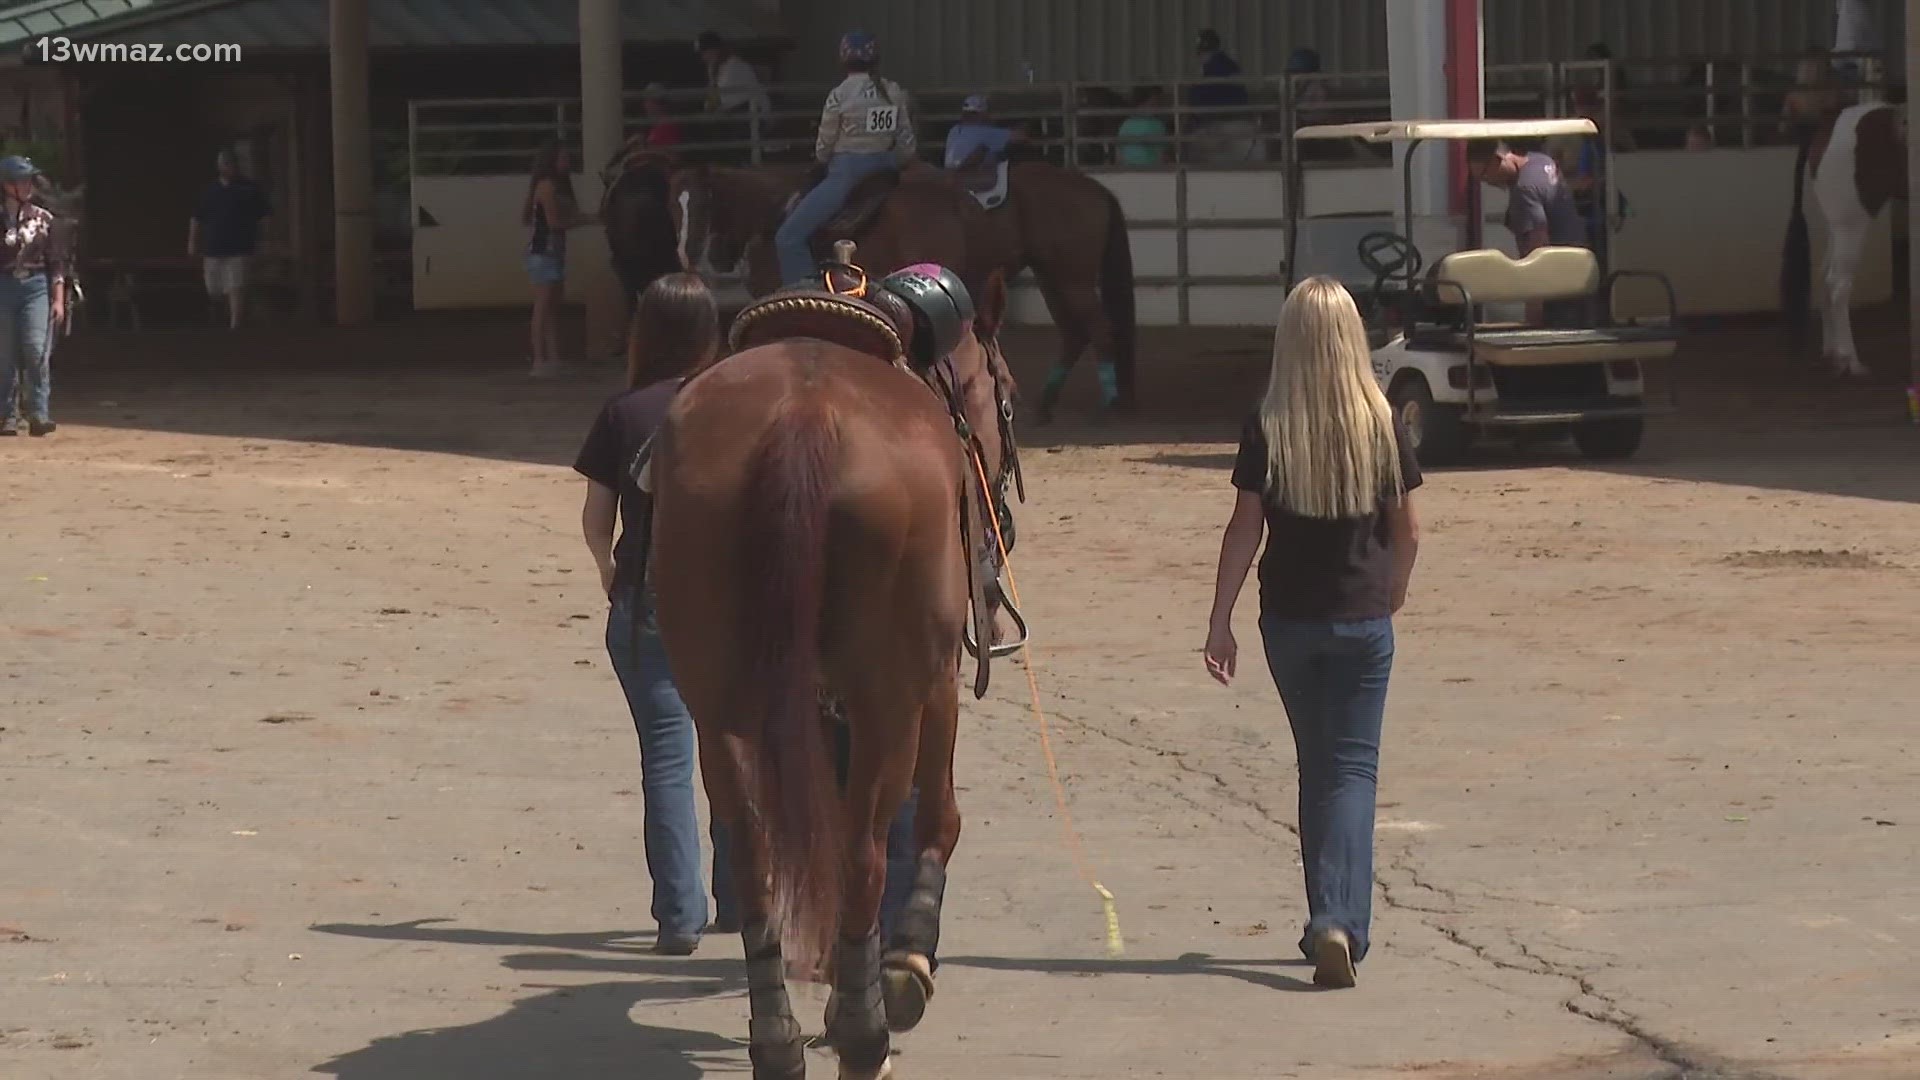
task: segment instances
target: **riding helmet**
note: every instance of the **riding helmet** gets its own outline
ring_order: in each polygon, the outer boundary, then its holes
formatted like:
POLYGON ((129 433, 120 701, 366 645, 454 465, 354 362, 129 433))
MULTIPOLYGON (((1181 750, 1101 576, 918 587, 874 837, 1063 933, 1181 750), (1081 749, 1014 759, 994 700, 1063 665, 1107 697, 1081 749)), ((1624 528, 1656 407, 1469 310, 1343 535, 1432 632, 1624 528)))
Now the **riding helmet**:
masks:
POLYGON ((11 155, 0 159, 0 180, 11 181, 30 179, 40 174, 40 170, 25 156, 11 155))
POLYGON ((839 56, 842 62, 855 62, 871 65, 879 60, 879 48, 877 40, 872 34, 862 30, 852 30, 843 35, 839 45, 839 56))
POLYGON ((889 275, 880 282, 880 288, 902 299, 914 315, 915 331, 912 351, 917 362, 927 364, 947 355, 957 347, 975 320, 975 309, 968 290, 951 270, 934 264, 916 264, 889 275))
POLYGON ((970 95, 964 99, 960 110, 962 114, 986 114, 989 110, 989 100, 986 94, 976 93, 970 95))

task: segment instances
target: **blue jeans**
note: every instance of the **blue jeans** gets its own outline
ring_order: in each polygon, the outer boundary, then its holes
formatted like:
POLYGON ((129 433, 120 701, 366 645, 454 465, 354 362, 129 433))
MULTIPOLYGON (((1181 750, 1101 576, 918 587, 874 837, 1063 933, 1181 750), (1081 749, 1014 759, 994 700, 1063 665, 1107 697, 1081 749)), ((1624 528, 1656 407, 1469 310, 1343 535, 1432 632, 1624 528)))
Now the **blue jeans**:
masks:
MULTIPOLYGON (((639 738, 641 752, 645 855, 653 885, 652 914, 662 934, 699 935, 709 923, 705 892, 702 882, 700 832, 694 790, 697 743, 692 719, 674 684, 650 603, 635 589, 625 589, 613 596, 605 638, 612 665, 625 692, 639 738), (642 605, 640 624, 635 626, 635 604, 642 605)), ((710 830, 715 856, 712 884, 717 922, 738 925, 739 914, 724 831, 716 818, 710 830)))
POLYGON ((811 252, 811 237, 840 210, 858 183, 867 176, 897 164, 897 159, 892 153, 845 153, 835 155, 827 164, 826 177, 796 204, 776 232, 775 243, 782 284, 790 285, 811 279, 818 265, 811 252))
POLYGON ((24 376, 26 415, 34 420, 50 420, 50 287, 46 273, 33 273, 22 280, 7 272, 0 272, 0 421, 19 418, 20 384, 24 376))
POLYGON ((1299 780, 1299 827, 1309 918, 1300 948, 1311 957, 1311 941, 1322 931, 1338 928, 1349 934, 1356 963, 1367 952, 1373 878, 1373 840, 1380 741, 1395 642, 1390 618, 1348 622, 1312 621, 1262 617, 1260 627, 1270 670, 1285 707, 1295 741, 1299 780))

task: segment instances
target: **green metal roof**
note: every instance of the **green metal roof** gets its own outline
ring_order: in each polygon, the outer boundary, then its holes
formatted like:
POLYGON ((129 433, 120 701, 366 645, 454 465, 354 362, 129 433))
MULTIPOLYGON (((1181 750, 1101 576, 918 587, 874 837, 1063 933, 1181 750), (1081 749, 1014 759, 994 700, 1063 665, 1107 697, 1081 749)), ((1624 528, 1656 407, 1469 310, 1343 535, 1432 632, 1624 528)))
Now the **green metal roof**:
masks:
MULTIPOLYGON (((19 47, 42 35, 61 34, 79 40, 159 44, 235 44, 243 49, 286 50, 326 49, 328 38, 328 0, 39 0, 17 9, 0 9, 0 48, 19 47)), ((573 46, 578 44, 578 0, 370 0, 369 42, 372 48, 465 48, 507 46, 573 46)), ((622 3, 625 41, 634 44, 688 44, 703 30, 713 30, 740 42, 764 42, 784 37, 766 33, 735 12, 725 0, 628 0, 622 3)))
POLYGON ((67 35, 87 27, 159 6, 169 5, 179 0, 23 0, 0 6, 0 48, 20 47, 39 37, 67 35))

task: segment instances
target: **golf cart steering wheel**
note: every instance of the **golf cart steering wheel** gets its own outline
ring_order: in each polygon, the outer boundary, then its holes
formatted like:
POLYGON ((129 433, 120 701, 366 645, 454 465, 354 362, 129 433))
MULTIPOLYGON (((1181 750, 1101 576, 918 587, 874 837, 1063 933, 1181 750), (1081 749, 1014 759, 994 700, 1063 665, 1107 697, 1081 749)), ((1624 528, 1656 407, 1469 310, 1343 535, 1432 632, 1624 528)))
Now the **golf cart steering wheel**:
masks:
POLYGON ((1399 280, 1410 285, 1424 267, 1424 257, 1408 238, 1388 231, 1374 231, 1363 236, 1358 243, 1358 258, 1362 265, 1375 276, 1374 291, 1377 296, 1387 282, 1399 280))

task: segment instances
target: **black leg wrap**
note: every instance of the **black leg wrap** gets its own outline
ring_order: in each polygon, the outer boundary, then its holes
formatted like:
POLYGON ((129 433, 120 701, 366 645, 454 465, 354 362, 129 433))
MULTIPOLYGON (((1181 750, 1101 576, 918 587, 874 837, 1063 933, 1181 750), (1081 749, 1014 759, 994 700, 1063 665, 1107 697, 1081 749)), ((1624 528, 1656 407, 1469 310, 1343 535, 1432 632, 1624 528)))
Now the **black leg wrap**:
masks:
POLYGON ((940 930, 940 918, 946 882, 946 869, 935 856, 923 854, 919 861, 911 893, 894 927, 892 948, 929 957, 937 955, 940 930))
POLYGON ((891 1051, 880 982, 881 954, 879 935, 876 931, 860 941, 840 940, 836 953, 834 989, 828 1008, 827 1035, 843 1064, 852 1070, 864 1072, 876 1070, 886 1061, 891 1051))
POLYGON ((755 1080, 801 1080, 805 1075, 805 1061, 800 1026, 792 1014, 785 981, 785 965, 780 943, 774 936, 766 920, 760 919, 743 928, 742 937, 747 963, 750 1007, 749 1052, 755 1080))

